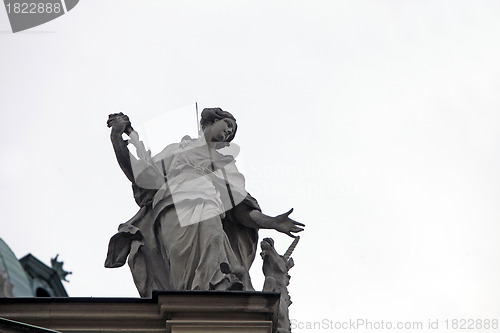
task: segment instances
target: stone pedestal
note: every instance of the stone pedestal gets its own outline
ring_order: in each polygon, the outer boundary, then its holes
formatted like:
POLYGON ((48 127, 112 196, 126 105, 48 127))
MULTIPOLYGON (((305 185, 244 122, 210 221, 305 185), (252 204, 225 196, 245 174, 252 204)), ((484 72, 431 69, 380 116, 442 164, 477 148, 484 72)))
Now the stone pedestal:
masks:
POLYGON ((172 320, 167 322, 167 332, 176 333, 243 333, 241 332, 250 333, 272 333, 272 321, 266 322, 244 321, 240 322, 230 321, 194 321, 172 320))
POLYGON ((278 309, 278 303, 270 302, 277 294, 229 292, 197 292, 188 294, 182 293, 158 295, 158 301, 161 305, 161 311, 166 314, 167 332, 176 333, 244 333, 271 333, 278 309))
POLYGON ((152 299, 128 298, 0 298, 0 317, 65 333, 116 333, 120 332, 137 333, 269 333, 275 332, 280 295, 276 293, 252 292, 181 291, 175 292, 154 292, 152 299))

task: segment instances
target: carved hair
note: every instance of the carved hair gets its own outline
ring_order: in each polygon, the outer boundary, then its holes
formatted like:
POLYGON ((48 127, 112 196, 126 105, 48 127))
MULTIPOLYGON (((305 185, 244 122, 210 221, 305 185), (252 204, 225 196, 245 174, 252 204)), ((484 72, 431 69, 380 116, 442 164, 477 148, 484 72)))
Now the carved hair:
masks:
MULTIPOLYGON (((236 120, 232 114, 226 111, 224 111, 220 108, 204 108, 201 114, 200 124, 203 130, 208 125, 210 125, 219 120, 225 119, 229 118, 236 122, 236 120)), ((237 125, 236 125, 232 134, 227 140, 228 143, 233 140, 235 136, 237 128, 237 125)))

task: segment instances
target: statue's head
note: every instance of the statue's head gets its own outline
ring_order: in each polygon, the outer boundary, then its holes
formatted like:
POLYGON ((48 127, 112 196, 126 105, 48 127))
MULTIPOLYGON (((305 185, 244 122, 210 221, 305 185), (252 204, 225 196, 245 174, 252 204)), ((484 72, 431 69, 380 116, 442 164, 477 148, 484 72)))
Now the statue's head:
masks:
POLYGON ((212 139, 212 141, 230 143, 234 138, 236 133, 237 127, 236 120, 232 114, 219 108, 206 108, 202 110, 200 124, 204 133, 210 132, 212 139))

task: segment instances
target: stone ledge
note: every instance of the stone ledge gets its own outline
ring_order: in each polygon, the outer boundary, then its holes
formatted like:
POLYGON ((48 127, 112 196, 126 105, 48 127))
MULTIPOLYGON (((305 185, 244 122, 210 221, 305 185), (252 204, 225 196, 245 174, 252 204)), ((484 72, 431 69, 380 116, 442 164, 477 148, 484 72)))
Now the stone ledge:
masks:
POLYGON ((170 332, 172 323, 178 323, 181 330, 171 332, 201 332, 199 326, 190 326, 198 331, 188 331, 188 323, 198 323, 195 325, 219 325, 218 332, 272 332, 269 327, 276 327, 276 321, 280 295, 276 293, 254 292, 183 291, 164 292, 154 292, 152 299, 128 298, 0 298, 0 317, 1 317, 66 333, 100 332, 107 333, 129 332, 134 333, 160 333, 170 332), (241 324, 246 327, 243 331, 234 331, 241 324), (222 327, 223 323, 230 325, 227 330, 222 327))

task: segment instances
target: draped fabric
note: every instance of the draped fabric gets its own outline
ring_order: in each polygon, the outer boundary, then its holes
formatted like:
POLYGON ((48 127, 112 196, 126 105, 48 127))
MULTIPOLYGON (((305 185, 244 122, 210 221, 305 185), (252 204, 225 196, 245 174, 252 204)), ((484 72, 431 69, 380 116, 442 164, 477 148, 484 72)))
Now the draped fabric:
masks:
MULTIPOLYGON (((133 185, 134 197, 141 208, 133 218, 119 227, 119 232, 110 239, 105 267, 118 267, 123 266, 128 255, 128 262, 141 297, 151 297, 152 290, 211 290, 228 277, 220 271, 220 263, 227 263, 231 266, 241 266, 248 272, 255 257, 258 238, 256 229, 243 226, 233 212, 235 207, 244 205, 252 209, 260 209, 256 200, 245 191, 245 181, 243 175, 237 171, 233 157, 223 155, 199 140, 184 140, 179 144, 169 145, 159 154, 152 159, 156 165, 145 165, 143 161, 133 159, 132 167, 135 177, 133 185), (157 170, 163 170, 162 175, 157 170)), ((244 290, 253 290, 249 276, 243 278, 244 290)))

